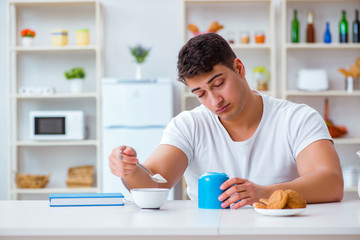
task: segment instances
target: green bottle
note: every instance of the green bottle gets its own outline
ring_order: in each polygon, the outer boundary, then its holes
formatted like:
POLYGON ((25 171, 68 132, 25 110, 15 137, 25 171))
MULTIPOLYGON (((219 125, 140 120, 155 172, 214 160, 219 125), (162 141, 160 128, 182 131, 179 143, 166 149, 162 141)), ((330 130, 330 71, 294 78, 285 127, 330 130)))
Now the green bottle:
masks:
POLYGON ((339 42, 342 43, 347 43, 348 41, 348 23, 346 19, 346 12, 344 9, 342 12, 342 18, 340 22, 339 23, 339 42))
POLYGON ((294 10, 294 14, 293 19, 291 25, 291 42, 294 43, 299 43, 299 22, 297 18, 297 10, 294 10))

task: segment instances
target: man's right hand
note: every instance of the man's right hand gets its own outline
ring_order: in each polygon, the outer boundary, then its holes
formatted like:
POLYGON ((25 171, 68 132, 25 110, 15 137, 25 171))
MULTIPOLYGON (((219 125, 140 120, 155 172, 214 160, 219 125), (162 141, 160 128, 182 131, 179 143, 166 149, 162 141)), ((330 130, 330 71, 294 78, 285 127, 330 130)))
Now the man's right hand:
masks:
POLYGON ((133 173, 137 167, 136 163, 138 163, 137 155, 136 151, 132 148, 128 146, 120 146, 115 148, 114 148, 108 159, 109 159, 109 166, 112 173, 117 176, 121 178, 125 178, 133 173))

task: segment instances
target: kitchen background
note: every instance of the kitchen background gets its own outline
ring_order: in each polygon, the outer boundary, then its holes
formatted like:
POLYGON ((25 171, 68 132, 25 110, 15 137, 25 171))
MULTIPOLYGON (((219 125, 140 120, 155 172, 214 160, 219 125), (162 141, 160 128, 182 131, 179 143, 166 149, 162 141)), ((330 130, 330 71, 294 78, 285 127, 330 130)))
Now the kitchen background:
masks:
MULTIPOLYGON (((102 0, 104 23, 103 30, 104 52, 103 57, 104 77, 131 78, 135 77, 135 65, 129 51, 129 47, 139 43, 151 48, 151 52, 142 68, 143 77, 170 78, 173 83, 173 102, 174 116, 182 111, 183 100, 182 96, 183 86, 176 81, 177 76, 176 67, 177 55, 186 38, 190 36, 190 32, 186 31, 184 36, 184 17, 183 0, 134 0, 130 1, 102 0)), ((293 49, 289 47, 283 52, 281 31, 285 32, 282 27, 289 29, 293 11, 287 11, 288 19, 284 27, 281 17, 281 3, 285 0, 274 0, 274 24, 259 16, 260 22, 255 21, 244 24, 249 28, 251 34, 260 27, 267 26, 266 35, 268 39, 275 38, 275 44, 269 47, 273 54, 257 50, 251 52, 247 49, 237 55, 244 61, 252 56, 260 59, 259 64, 265 65, 272 75, 270 94, 300 102, 304 101, 313 106, 322 114, 324 107, 323 96, 299 96, 288 91, 295 89, 294 83, 289 83, 288 89, 283 88, 285 84, 281 82, 282 76, 292 77, 296 75, 300 66, 310 68, 314 67, 327 69, 330 82, 330 88, 344 90, 344 77, 336 70, 341 67, 348 68, 360 54, 360 48, 330 50, 312 49, 293 49), (282 60, 285 52, 289 69, 284 72, 282 60), (272 64, 260 60, 276 56, 276 61, 272 60, 272 64)), ((8 199, 8 191, 8 138, 8 70, 7 45, 8 47, 7 0, 0 0, 0 29, 4 32, 0 36, 0 71, 1 75, 0 88, 0 143, 0 199, 8 199)), ((338 148, 343 165, 359 168, 360 164, 355 154, 356 150, 360 149, 360 130, 358 126, 360 117, 359 108, 360 99, 359 94, 352 97, 337 96, 330 98, 330 116, 336 123, 345 124, 349 130, 349 137, 355 139, 354 143, 342 145, 338 148)), ((332 7, 323 1, 314 1, 323 3, 317 6, 311 5, 312 0, 307 8, 305 1, 291 1, 291 8, 299 8, 299 16, 301 32, 301 42, 305 41, 306 14, 308 10, 314 10, 314 17, 317 41, 321 43, 325 29, 325 21, 330 21, 333 42, 338 42, 338 23, 341 17, 340 1, 332 7), (327 11, 322 11, 323 6, 327 11)), ((220 23, 226 23, 224 28, 218 32, 226 38, 233 38, 238 43, 240 31, 244 30, 244 26, 237 27, 228 21, 230 17, 224 14, 222 18, 213 18, 210 10, 205 9, 202 15, 196 16, 196 5, 194 12, 190 9, 188 14, 198 23, 201 30, 205 30, 210 22, 215 19, 220 23), (200 16, 204 16, 207 21, 202 21, 200 16)), ((348 1, 344 6, 348 12, 349 32, 351 32, 351 24, 354 18, 355 7, 360 9, 360 1, 348 1)), ((258 15, 263 13, 268 14, 268 9, 260 6, 250 6, 251 11, 244 11, 243 15, 258 15)), ((249 61, 247 75, 250 80, 253 76, 252 69, 258 63, 249 61)), ((186 102, 188 109, 196 101, 191 96, 186 98, 186 102)), ((51 74, 41 67, 34 70, 44 72, 51 78, 51 74)), ((224 9, 219 6, 219 11, 224 13, 224 9)), ((176 198, 182 197, 177 193, 176 198)), ((249 83, 254 86, 253 82, 249 83)))

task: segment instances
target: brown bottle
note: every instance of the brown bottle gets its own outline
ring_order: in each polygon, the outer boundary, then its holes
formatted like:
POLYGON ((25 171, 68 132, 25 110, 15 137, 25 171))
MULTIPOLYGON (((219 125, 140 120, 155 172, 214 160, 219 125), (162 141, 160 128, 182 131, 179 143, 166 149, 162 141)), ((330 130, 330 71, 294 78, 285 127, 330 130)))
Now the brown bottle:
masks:
POLYGON ((315 41, 315 30, 313 24, 313 14, 310 10, 308 13, 308 20, 306 36, 306 42, 309 43, 314 43, 315 41))

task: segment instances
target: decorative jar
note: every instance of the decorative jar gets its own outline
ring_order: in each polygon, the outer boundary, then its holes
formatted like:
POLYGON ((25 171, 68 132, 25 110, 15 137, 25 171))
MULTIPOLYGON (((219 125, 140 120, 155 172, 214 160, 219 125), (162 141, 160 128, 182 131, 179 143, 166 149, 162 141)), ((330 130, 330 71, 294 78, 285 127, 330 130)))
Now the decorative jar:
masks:
POLYGON ((268 89, 268 84, 270 76, 270 75, 264 66, 258 66, 253 69, 254 74, 254 78, 256 82, 256 89, 260 91, 267 91, 268 89))
POLYGON ((259 44, 260 42, 260 44, 265 43, 265 33, 262 31, 257 31, 255 34, 255 43, 259 44))
POLYGON ((87 29, 80 29, 76 30, 76 41, 77 45, 88 45, 90 41, 89 30, 87 29))
POLYGON ((55 46, 66 46, 68 43, 68 31, 63 29, 54 29, 52 32, 52 44, 55 46))

